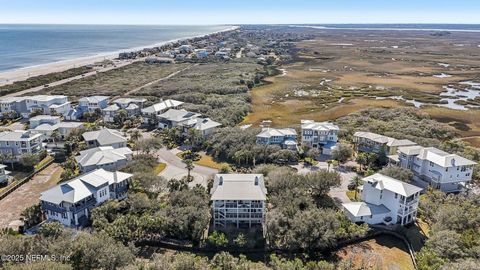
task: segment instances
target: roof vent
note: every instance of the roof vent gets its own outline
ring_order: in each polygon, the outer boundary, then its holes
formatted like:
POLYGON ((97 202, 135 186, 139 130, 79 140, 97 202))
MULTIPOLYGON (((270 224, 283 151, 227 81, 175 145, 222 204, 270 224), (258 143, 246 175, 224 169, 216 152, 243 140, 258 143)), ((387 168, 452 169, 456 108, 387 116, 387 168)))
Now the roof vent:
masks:
POLYGON ((255 183, 254 181, 255 186, 258 186, 259 182, 259 181, 258 177, 255 177, 255 183))
POLYGON ((222 186, 223 184, 223 179, 222 175, 219 179, 219 186, 222 186))

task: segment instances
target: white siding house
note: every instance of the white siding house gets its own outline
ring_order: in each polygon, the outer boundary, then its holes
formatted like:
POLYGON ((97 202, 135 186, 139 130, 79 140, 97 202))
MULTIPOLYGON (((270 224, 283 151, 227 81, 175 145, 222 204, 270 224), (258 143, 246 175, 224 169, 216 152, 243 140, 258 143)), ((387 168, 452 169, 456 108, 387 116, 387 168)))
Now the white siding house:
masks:
POLYGON ((454 192, 459 191, 466 187, 472 179, 473 171, 474 167, 477 163, 455 154, 450 154, 433 147, 426 148, 421 146, 411 146, 409 147, 402 147, 398 148, 398 165, 404 168, 409 169, 414 173, 414 177, 417 181, 427 183, 434 188, 439 189, 445 192, 454 192))
POLYGON ((213 223, 215 227, 224 227, 228 226, 243 227, 261 226, 264 222, 265 208, 265 204, 267 191, 264 184, 264 179, 262 174, 217 174, 214 179, 214 183, 210 192, 211 196, 213 216, 213 223))
POLYGON ((422 188, 404 182, 378 173, 362 179, 364 183, 362 191, 362 202, 354 202, 342 204, 344 211, 348 218, 354 222, 364 222, 370 224, 398 224, 405 225, 413 222, 416 218, 419 198, 422 188))

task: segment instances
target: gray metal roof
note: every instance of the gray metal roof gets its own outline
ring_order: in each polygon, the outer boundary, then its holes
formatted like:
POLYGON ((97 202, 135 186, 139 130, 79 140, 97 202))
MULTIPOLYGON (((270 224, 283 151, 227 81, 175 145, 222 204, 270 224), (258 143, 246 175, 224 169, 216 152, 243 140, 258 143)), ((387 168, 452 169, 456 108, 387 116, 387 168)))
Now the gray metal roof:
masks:
POLYGON ((109 172, 103 169, 98 169, 91 172, 84 174, 65 183, 60 184, 41 193, 40 200, 56 204, 59 204, 63 202, 76 203, 92 195, 101 187, 115 183, 118 183, 126 180, 132 176, 131 174, 120 172, 109 172))
POLYGON ((96 140, 100 146, 105 146, 117 143, 127 142, 127 138, 123 136, 123 134, 119 131, 105 128, 97 131, 86 132, 82 134, 83 138, 87 141, 91 141, 96 140))
POLYGON ((80 151, 80 155, 75 157, 75 161, 84 167, 95 165, 97 166, 107 164, 113 163, 117 162, 121 160, 127 160, 127 155, 131 155, 134 153, 128 147, 124 147, 115 149, 110 146, 100 147, 89 149, 82 151, 80 151))
POLYGON ((351 203, 346 203, 342 204, 345 210, 352 214, 353 216, 357 217, 368 216, 373 215, 386 214, 391 212, 387 207, 382 204, 383 205, 376 205, 363 202, 349 202, 351 203))

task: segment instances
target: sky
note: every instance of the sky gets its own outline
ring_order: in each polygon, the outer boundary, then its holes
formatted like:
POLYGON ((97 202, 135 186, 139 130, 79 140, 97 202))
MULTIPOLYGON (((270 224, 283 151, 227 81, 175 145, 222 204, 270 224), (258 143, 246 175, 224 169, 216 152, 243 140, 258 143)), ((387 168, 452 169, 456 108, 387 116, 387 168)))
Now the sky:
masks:
POLYGON ((0 0, 0 23, 33 23, 56 24, 152 24, 196 25, 215 24, 270 24, 359 23, 480 23, 480 0, 332 0, 328 1, 322 0, 226 0, 219 1, 215 0, 67 0, 0 0))

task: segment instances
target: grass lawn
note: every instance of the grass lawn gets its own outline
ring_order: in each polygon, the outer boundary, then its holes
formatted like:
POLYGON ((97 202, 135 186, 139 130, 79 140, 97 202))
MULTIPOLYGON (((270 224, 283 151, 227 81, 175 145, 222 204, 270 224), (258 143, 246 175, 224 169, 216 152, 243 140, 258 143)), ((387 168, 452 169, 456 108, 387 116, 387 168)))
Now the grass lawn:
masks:
POLYGON ((360 195, 357 191, 356 198, 355 195, 355 191, 351 190, 353 191, 348 190, 346 193, 347 197, 352 201, 358 201, 360 200, 360 196, 358 195, 360 195))
POLYGON ((220 169, 222 165, 223 164, 215 162, 211 156, 203 154, 201 154, 201 156, 200 160, 193 162, 197 165, 203 166, 215 169, 220 169))
POLYGON ((164 163, 159 163, 154 169, 154 174, 156 175, 160 174, 164 169, 165 171, 166 166, 168 166, 164 163))
POLYGON ((35 164, 35 169, 36 171, 39 167, 40 168, 52 160, 53 160, 53 157, 48 155, 36 165, 35 164))

